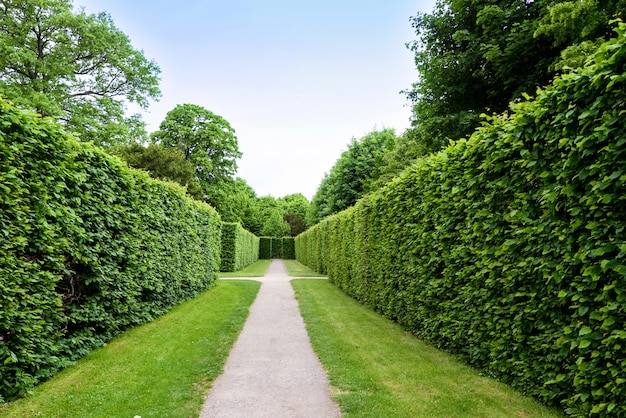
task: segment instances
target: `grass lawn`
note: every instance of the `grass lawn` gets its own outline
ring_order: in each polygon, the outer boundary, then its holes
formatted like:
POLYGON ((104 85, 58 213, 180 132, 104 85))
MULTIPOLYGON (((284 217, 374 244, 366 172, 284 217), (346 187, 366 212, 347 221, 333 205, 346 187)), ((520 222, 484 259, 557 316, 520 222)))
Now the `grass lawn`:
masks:
POLYGON ((261 283, 253 281, 218 281, 217 286, 193 300, 184 303, 152 322, 128 331, 61 372, 52 379, 35 388, 32 395, 14 402, 0 405, 0 417, 126 417, 181 417, 198 416, 211 383, 220 373, 231 348, 239 334, 248 315, 248 310, 258 291, 261 283))
POLYGON ((325 277, 325 276, 314 271, 308 267, 295 260, 289 260, 285 259, 283 261, 286 268, 289 276, 296 277, 325 277))
POLYGON ((234 272, 221 272, 217 274, 221 278, 229 278, 252 277, 263 277, 265 274, 272 260, 262 259, 264 260, 259 260, 241 270, 234 272))
POLYGON ((343 293, 328 281, 297 279, 292 281, 304 320, 314 348, 329 376, 333 389, 334 397, 347 417, 556 417, 563 416, 558 412, 544 407, 535 401, 520 395, 507 386, 479 375, 477 371, 462 364, 452 356, 437 350, 417 339, 397 325, 361 305, 343 293))

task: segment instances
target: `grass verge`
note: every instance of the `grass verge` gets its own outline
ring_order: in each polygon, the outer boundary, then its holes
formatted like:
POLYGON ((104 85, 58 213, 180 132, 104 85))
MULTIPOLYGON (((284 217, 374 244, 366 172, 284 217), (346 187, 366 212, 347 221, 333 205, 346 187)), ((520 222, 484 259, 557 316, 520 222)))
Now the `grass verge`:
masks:
POLYGON ((333 389, 333 394, 345 416, 364 417, 555 417, 563 416, 558 412, 547 408, 532 399, 522 396, 509 387, 479 375, 477 371, 462 364, 452 356, 442 352, 420 341, 397 325, 361 305, 327 281, 297 279, 292 282, 312 344, 329 376, 333 389))
POLYGON ((248 315, 248 310, 258 291, 261 283, 253 281, 218 281, 217 286, 193 300, 184 303, 152 322, 130 330, 58 374, 52 379, 35 388, 31 396, 0 406, 0 417, 134 417, 181 417, 198 416, 211 383, 220 373, 231 348, 239 334, 248 315))
POLYGON ((233 272, 221 272, 217 274, 221 278, 229 278, 252 277, 263 277, 265 274, 272 260, 262 259, 264 260, 259 260, 241 270, 233 272))
POLYGON ((283 261, 286 268, 289 276, 296 277, 327 277, 314 271, 308 267, 295 260, 289 260, 285 259, 283 261))

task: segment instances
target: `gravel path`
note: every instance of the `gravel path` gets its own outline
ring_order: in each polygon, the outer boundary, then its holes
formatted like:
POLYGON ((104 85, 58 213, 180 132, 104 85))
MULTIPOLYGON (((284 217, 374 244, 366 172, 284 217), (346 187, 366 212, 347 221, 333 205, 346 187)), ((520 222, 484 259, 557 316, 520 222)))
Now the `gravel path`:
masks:
POLYGON ((328 380, 310 343, 287 273, 282 260, 273 260, 265 276, 259 279, 262 284, 244 327, 227 360, 223 374, 216 379, 204 405, 200 418, 217 417, 311 417, 320 418, 341 416, 338 407, 331 399, 328 380))

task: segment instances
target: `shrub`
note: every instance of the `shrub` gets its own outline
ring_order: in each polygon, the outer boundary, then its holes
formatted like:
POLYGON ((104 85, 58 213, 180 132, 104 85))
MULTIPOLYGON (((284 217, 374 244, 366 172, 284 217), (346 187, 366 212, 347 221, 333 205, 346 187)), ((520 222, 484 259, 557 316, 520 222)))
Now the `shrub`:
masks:
POLYGON ((246 230, 238 223, 222 223, 221 248, 221 266, 220 270, 223 272, 232 272, 240 270, 258 260, 259 256, 259 237, 246 230))
POLYGON ((626 111, 626 65, 625 24, 619 24, 619 37, 604 44, 585 67, 556 79, 551 86, 538 92, 536 99, 512 105, 512 114, 491 118, 470 138, 416 164, 384 188, 357 203, 355 207, 327 219, 295 238, 297 260, 321 272, 327 268, 329 279, 350 294, 436 346, 458 354, 478 368, 547 403, 560 404, 572 415, 626 415, 626 281, 626 111))
POLYGON ((219 264, 220 216, 208 205, 187 198, 182 187, 153 180, 146 174, 132 170, 119 160, 88 144, 80 144, 53 122, 17 109, 4 100, 0 100, 0 222, 2 229, 0 242, 0 398, 11 398, 21 394, 65 365, 129 327, 137 325, 164 313, 177 303, 195 296, 212 286, 219 264))

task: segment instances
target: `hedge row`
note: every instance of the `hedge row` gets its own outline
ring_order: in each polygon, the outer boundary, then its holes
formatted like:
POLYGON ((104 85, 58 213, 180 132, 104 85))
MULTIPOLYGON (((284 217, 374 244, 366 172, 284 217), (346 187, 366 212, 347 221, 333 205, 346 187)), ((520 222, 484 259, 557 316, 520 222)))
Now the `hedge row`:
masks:
POLYGON ((489 119, 472 137, 418 163, 385 188, 364 199, 354 207, 328 219, 296 238, 296 253, 299 261, 326 274, 344 291, 402 325, 421 338, 460 356, 486 373, 550 404, 560 404, 569 414, 581 416, 626 416, 626 174, 626 53, 624 24, 620 24, 618 38, 603 45, 585 67, 555 80, 551 86, 537 93, 536 99, 512 105, 512 114, 489 119))
POLYGON ((285 237, 281 238, 275 237, 260 237, 259 258, 262 259, 295 259, 295 246, 293 237, 285 237))
POLYGON ((207 205, 188 199, 181 187, 150 179, 147 174, 132 170, 119 160, 88 144, 80 144, 53 122, 19 110, 0 99, 0 401, 20 395, 58 370, 127 328, 149 321, 184 300, 192 298, 213 285, 219 265, 221 219, 216 211, 207 205))
POLYGON ((259 256, 259 237, 246 230, 238 223, 222 223, 221 248, 221 266, 220 270, 223 272, 232 272, 240 270, 258 260, 259 256))

